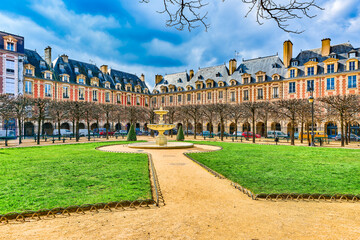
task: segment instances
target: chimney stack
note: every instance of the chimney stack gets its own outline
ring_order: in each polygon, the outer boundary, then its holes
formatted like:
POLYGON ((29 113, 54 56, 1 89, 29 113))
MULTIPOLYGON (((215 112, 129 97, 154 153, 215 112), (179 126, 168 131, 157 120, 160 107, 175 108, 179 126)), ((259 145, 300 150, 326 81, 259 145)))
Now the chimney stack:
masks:
POLYGON ((64 55, 61 55, 62 60, 63 58, 64 63, 68 63, 68 56, 66 54, 62 54, 64 55))
POLYGON ((51 63, 52 63, 51 56, 51 50, 52 50, 50 46, 49 45, 46 49, 45 47, 45 61, 51 69, 52 66, 51 63))
POLYGON ((293 43, 289 40, 288 40, 284 42, 283 47, 283 62, 286 68, 288 68, 290 65, 292 57, 292 53, 293 43))
POLYGON ((163 76, 161 75, 155 75, 155 85, 156 85, 161 82, 161 81, 163 78, 163 76))
POLYGON ((190 72, 190 80, 194 75, 194 70, 191 69, 190 72))
POLYGON ((144 74, 141 74, 141 78, 140 76, 141 81, 145 82, 145 78, 144 74))
POLYGON ((103 74, 107 74, 108 72, 108 66, 107 65, 104 65, 100 66, 100 69, 103 74))
POLYGON ((237 66, 237 62, 236 59, 231 59, 229 62, 229 74, 232 75, 235 71, 237 66))
POLYGON ((328 56, 330 54, 330 50, 331 46, 330 47, 331 39, 329 38, 324 38, 326 39, 322 39, 322 46, 321 53, 323 57, 326 56, 328 56))

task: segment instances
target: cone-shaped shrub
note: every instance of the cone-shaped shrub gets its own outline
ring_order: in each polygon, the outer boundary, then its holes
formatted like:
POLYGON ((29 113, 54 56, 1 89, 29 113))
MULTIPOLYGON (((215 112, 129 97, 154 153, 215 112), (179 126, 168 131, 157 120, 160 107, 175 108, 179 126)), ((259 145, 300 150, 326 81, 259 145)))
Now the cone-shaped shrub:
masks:
POLYGON ((130 129, 127 136, 127 141, 137 141, 136 133, 134 129, 134 125, 132 124, 130 127, 130 129))
POLYGON ((184 141, 184 135, 182 127, 182 125, 180 125, 176 139, 178 141, 184 141))

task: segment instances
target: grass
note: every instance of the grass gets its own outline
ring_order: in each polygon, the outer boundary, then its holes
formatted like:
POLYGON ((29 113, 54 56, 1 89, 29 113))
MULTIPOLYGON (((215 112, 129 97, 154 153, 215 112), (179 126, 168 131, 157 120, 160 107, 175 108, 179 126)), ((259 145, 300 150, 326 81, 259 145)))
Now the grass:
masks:
POLYGON ((119 144, 119 142, 93 143, 49 146, 5 149, 0 149, 0 214, 16 211, 37 210, 45 208, 64 207, 72 205, 90 204, 104 202, 126 200, 147 199, 151 198, 151 189, 148 170, 148 162, 147 155, 143 154, 113 153, 99 151, 94 148, 102 145, 119 144))
POLYGON ((202 153, 190 153, 189 156, 202 163, 233 181, 238 183, 255 193, 305 193, 312 194, 316 193, 325 194, 360 194, 360 151, 348 149, 314 148, 304 147, 249 144, 209 142, 197 142, 195 143, 222 146, 223 150, 214 152, 202 153))

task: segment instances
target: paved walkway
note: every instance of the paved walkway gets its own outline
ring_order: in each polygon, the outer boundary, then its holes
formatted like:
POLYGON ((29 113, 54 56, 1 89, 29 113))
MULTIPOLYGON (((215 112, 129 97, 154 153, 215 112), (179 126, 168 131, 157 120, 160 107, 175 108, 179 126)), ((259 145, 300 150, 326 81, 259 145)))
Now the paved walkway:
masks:
MULTIPOLYGON (((69 217, 22 224, 11 224, 0 226, 0 239, 143 239, 360 239, 360 204, 356 203, 283 202, 271 202, 263 200, 255 201, 230 186, 229 181, 216 178, 201 167, 184 156, 183 152, 189 150, 145 150, 152 155, 166 203, 164 207, 147 210, 128 211, 80 215, 76 215, 69 217)), ((110 146, 107 150, 126 151, 137 151, 121 146, 110 146)), ((198 146, 196 150, 207 150, 210 146, 198 146)))

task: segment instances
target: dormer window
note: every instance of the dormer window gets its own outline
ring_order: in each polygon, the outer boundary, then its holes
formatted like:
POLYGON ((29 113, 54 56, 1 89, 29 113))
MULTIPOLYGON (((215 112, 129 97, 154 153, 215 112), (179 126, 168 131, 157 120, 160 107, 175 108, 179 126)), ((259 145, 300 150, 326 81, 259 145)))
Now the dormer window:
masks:
POLYGON ((128 86, 127 89, 127 91, 131 91, 131 87, 128 86))
POLYGON ((276 81, 280 79, 280 76, 277 74, 273 74, 272 79, 272 80, 276 81))
POLYGON ((121 89, 121 85, 119 84, 117 84, 116 87, 117 90, 120 90, 121 89))
POLYGON ((7 42, 6 49, 7 50, 11 51, 15 51, 15 44, 11 42, 7 42))
POLYGON ((310 76, 314 75, 314 67, 312 66, 313 67, 308 67, 307 70, 307 75, 310 76))
POLYGON ((219 87, 223 87, 224 85, 224 83, 222 82, 220 82, 218 83, 219 87))
POLYGON ((327 73, 334 73, 334 64, 328 64, 327 67, 327 73))
POLYGON ((211 88, 212 86, 212 84, 211 83, 207 83, 207 88, 211 88))
POLYGON ((40 64, 41 67, 45 67, 46 66, 44 61, 41 61, 40 64))
POLYGON ((356 52, 350 52, 348 55, 349 58, 355 58, 356 56, 356 52))
POLYGON ((236 84, 236 82, 237 81, 234 80, 230 81, 230 85, 233 86, 237 85, 236 84))
POLYGON ((198 81, 199 80, 203 79, 202 75, 199 75, 198 77, 198 81))
POLYGON ((196 89, 201 89, 201 84, 196 84, 196 89))
POLYGON ((110 88, 110 83, 106 82, 108 83, 105 83, 105 88, 110 88))
POLYGON ((92 70, 89 69, 88 71, 88 75, 92 75, 92 70))
POLYGON ((63 75, 62 78, 64 82, 69 82, 69 77, 67 75, 63 75))
POLYGON ((295 67, 293 66, 298 66, 298 61, 292 61, 291 64, 291 66, 295 67))
POLYGON ((310 58, 309 61, 316 62, 317 62, 317 58, 315 56, 314 58, 310 58))
POLYGON ((32 69, 26 69, 25 74, 28 75, 34 75, 32 73, 32 69))
POLYGON ((64 65, 62 64, 60 64, 59 67, 60 70, 64 70, 64 65))
POLYGON ((75 67, 74 70, 77 74, 79 72, 79 68, 77 67, 75 67))
POLYGON ((46 80, 47 79, 51 79, 51 75, 50 72, 46 72, 45 75, 46 80))
POLYGON ((264 81, 264 77, 262 76, 258 76, 257 78, 258 82, 263 82, 264 81))
POLYGON ((335 53, 331 53, 329 56, 329 58, 336 58, 337 55, 335 53))
POLYGON ((83 78, 79 78, 78 81, 79 84, 84 84, 85 82, 83 78))
POLYGON ((244 84, 248 84, 249 82, 249 77, 245 77, 244 80, 244 84))
POLYGON ((219 71, 217 74, 216 72, 216 77, 221 77, 221 75, 219 71))
POLYGON ((183 82, 182 81, 180 78, 176 81, 179 83, 183 82))

